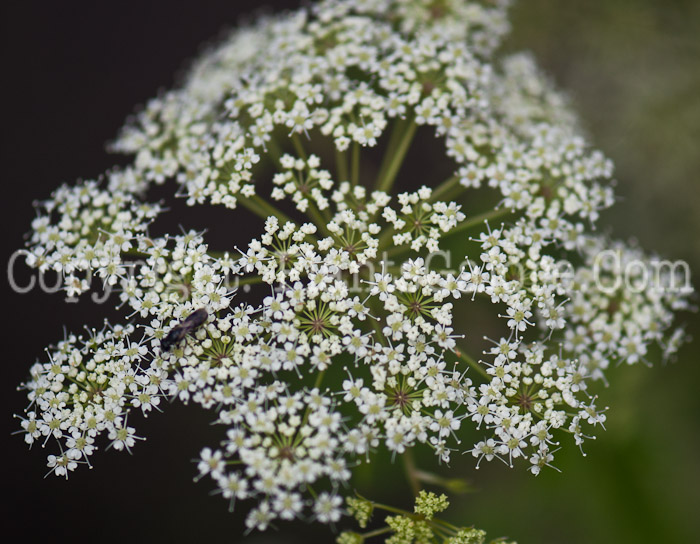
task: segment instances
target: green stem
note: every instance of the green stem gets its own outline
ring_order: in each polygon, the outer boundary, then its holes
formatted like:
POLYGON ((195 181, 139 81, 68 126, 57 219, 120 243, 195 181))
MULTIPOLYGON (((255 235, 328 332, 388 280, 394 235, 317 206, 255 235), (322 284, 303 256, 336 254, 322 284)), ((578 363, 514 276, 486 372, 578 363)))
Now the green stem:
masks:
POLYGON ((134 249, 130 249, 126 251, 121 251, 121 256, 124 257, 147 258, 148 254, 140 252, 140 251, 134 249))
POLYGON ((217 259, 221 259, 229 252, 207 250, 207 254, 211 257, 217 259))
POLYGON ((443 182, 434 189, 429 199, 429 202, 435 202, 441 199, 449 193, 453 189, 460 186, 459 180, 460 180, 459 176, 454 175, 443 182))
POLYGON ((326 371, 322 369, 322 371, 318 373, 313 387, 315 389, 320 389, 320 386, 322 382, 326 371))
MULTIPOLYGON (((280 223, 280 224, 291 223, 296 224, 298 229, 297 222, 278 209, 261 198, 257 195, 253 195, 252 197, 245 197, 239 196, 238 201, 246 208, 257 215, 264 220, 272 216, 277 217, 280 223)), ((313 235, 307 235, 310 239, 315 241, 316 237, 313 235)))
POLYGON ((259 217, 264 220, 267 219, 268 215, 264 210, 259 207, 256 203, 249 198, 242 196, 238 196, 238 202, 244 207, 259 217))
MULTIPOLYGON (((358 497, 371 503, 374 509, 380 510, 407 517, 414 520, 423 520, 425 519, 423 515, 412 512, 391 506, 371 501, 358 494, 358 497)), ((454 534, 458 532, 459 528, 453 524, 439 518, 434 518, 425 521, 435 530, 454 534)), ((383 533, 385 529, 378 529, 377 531, 381 530, 383 533)), ((374 530, 372 534, 374 537, 374 530)), ((368 535, 362 535, 366 537, 368 535)))
POLYGON ((455 355, 462 361, 466 363, 483 377, 490 381, 491 377, 481 365, 477 361, 472 358, 459 348, 456 348, 454 351, 455 355))
POLYGON ((307 162, 307 155, 305 151, 297 133, 294 133, 291 138, 295 149, 300 158, 307 162))
MULTIPOLYGON (((321 384, 323 380, 326 370, 322 370, 317 374, 316 379, 313 386, 313 389, 320 389, 321 384)), ((307 422, 311 412, 311 407, 307 406, 304 413, 301 426, 298 428, 304 428, 307 422)), ((300 437, 298 431, 294 437, 300 437)))
POLYGON ((360 146, 357 142, 353 141, 352 146, 352 153, 351 176, 351 184, 354 186, 358 185, 359 181, 360 173, 360 146))
POLYGON ((386 526, 386 527, 378 529, 365 533, 362 534, 363 539, 367 539, 370 538, 391 532, 391 527, 386 526))
POLYGON ((335 151, 336 165, 338 181, 349 181, 348 175, 348 171, 347 154, 345 151, 339 151, 336 147, 335 151))
POLYGON ((488 220, 497 219, 508 215, 512 213, 512 210, 508 208, 496 208, 496 209, 474 216, 470 219, 464 221, 448 232, 443 237, 447 237, 457 233, 463 232, 477 226, 483 225, 484 222, 488 220))
POLYGON ((453 493, 462 494, 474 491, 474 490, 466 480, 461 478, 450 478, 422 470, 416 470, 416 477, 424 484, 439 486, 453 493))
POLYGON ((274 163, 279 169, 281 166, 280 159, 282 154, 279 146, 274 138, 271 138, 266 144, 268 155, 272 158, 274 163))
POLYGON ((417 514, 398 508, 383 504, 370 501, 375 509, 378 509, 397 514, 413 517, 417 514))
POLYGON ((454 201, 460 204, 459 200, 464 196, 466 192, 464 187, 460 183, 454 187, 448 192, 443 194, 441 200, 445 202, 449 202, 454 201))
POLYGON ((430 522, 430 523, 441 526, 445 529, 442 530, 446 530, 449 532, 454 533, 458 531, 459 529, 457 526, 439 518, 433 518, 430 522))
POLYGON ((252 285, 262 283, 263 281, 261 276, 251 276, 241 279, 240 279, 236 282, 236 286, 248 285, 252 285))
POLYGON ((416 130, 417 126, 413 119, 409 117, 402 125, 402 130, 400 134, 400 138, 396 145, 396 149, 388 155, 389 162, 387 165, 386 170, 381 173, 376 182, 375 189, 380 191, 389 192, 390 191, 408 150, 416 130))
POLYGON ((383 176, 396 149, 397 143, 402 132, 403 127, 403 123, 400 118, 396 118, 393 123, 390 137, 384 152, 384 156, 377 175, 377 179, 381 179, 383 176))
POLYGON ((421 489, 420 482, 417 476, 417 471, 412 451, 409 447, 404 453, 403 456, 404 465, 406 473, 413 495, 417 497, 421 489))
POLYGON ((248 197, 239 196, 238 199, 248 209, 262 218, 266 219, 271 216, 275 216, 283 224, 289 222, 294 223, 296 222, 283 212, 275 207, 265 200, 260 197, 256 194, 252 195, 254 196, 248 197))
POLYGON ((332 236, 332 233, 328 230, 327 225, 328 221, 324 218, 320 211, 309 196, 308 202, 308 206, 305 213, 309 216, 318 228, 319 230, 323 232, 325 236, 332 236))

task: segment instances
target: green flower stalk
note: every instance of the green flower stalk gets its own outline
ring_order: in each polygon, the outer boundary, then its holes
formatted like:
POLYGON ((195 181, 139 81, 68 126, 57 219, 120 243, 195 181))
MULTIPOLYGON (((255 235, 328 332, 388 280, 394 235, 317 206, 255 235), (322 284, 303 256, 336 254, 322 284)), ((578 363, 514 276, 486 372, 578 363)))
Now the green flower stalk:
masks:
MULTIPOLYGON (((413 513, 361 499, 348 497, 348 513, 353 516, 362 528, 366 527, 368 520, 375 508, 398 514, 385 517, 385 527, 363 533, 344 531, 336 540, 337 544, 362 544, 367 540, 377 536, 388 535, 385 541, 388 544, 412 544, 416 543, 433 544, 486 544, 486 532, 472 527, 459 527, 434 517, 436 513, 444 511, 450 505, 445 494, 439 496, 422 490, 415 498, 415 505, 413 513)), ((489 541, 489 544, 508 544, 503 538, 489 541)))
MULTIPOLYGON (((265 530, 276 520, 312 519, 334 525, 349 511, 364 529, 381 505, 353 498, 352 469, 381 450, 403 456, 418 446, 434 451, 436 463, 475 463, 496 459, 538 474, 566 441, 580 446, 606 421, 592 388, 611 364, 646 362, 654 345, 670 358, 685 338, 682 329, 672 329, 675 313, 688 308, 689 289, 675 289, 678 269, 661 269, 656 285, 639 288, 648 278, 649 258, 636 248, 609 240, 594 230, 600 212, 614 204, 611 162, 587 143, 565 101, 525 53, 500 59, 494 52, 508 29, 504 0, 328 0, 236 30, 194 64, 182 86, 154 99, 128 123, 110 149, 133 157, 130 165, 108 171, 101 180, 61 187, 40 205, 26 253, 29 266, 60 273, 69 296, 85 294, 94 276, 116 291, 125 322, 63 339, 32 367, 26 386, 30 404, 21 420, 27 443, 55 441, 59 449, 47 459, 51 472, 62 477, 91 461, 98 447, 132 450, 140 438, 132 424, 172 400, 202 405, 227 432, 224 442, 202 448, 198 470, 234 508, 246 508, 249 529, 265 530), (169 210, 161 203, 147 201, 149 187, 166 184, 190 206, 224 206, 232 220, 209 228, 230 235, 230 245, 212 249, 200 231, 151 236, 151 225, 169 210), (414 186, 405 164, 418 157, 435 171, 448 166, 448 178, 430 175, 414 186), (488 318, 499 332, 486 350, 477 346, 488 318), (442 148, 420 147, 417 138, 431 133, 442 148), (240 229, 241 207, 261 218, 240 229), (450 255, 449 271, 434 267, 432 256, 450 255), (231 225, 250 237, 236 247, 231 225), (462 439, 468 430, 479 432, 478 440, 462 439)), ((447 506, 447 498, 419 492, 414 513, 390 510, 384 527, 340 536, 339 543, 361 542, 369 536, 387 535, 387 542, 485 543, 481 530, 456 527, 433 517, 447 506)), ((424 473, 407 464, 410 482, 417 493, 424 473)))

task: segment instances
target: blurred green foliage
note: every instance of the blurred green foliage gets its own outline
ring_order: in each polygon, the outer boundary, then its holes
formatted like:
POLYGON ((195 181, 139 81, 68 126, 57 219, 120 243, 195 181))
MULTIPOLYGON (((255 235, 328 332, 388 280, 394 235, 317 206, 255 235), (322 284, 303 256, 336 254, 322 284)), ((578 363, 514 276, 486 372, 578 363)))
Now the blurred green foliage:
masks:
POLYGON ((540 64, 569 95, 593 143, 615 161, 620 202, 604 218, 618 236, 638 238, 646 248, 658 250, 668 257, 686 259, 697 268, 700 263, 700 107, 700 1, 691 0, 516 0, 511 19, 513 30, 504 49, 508 51, 527 49, 533 51, 540 64))

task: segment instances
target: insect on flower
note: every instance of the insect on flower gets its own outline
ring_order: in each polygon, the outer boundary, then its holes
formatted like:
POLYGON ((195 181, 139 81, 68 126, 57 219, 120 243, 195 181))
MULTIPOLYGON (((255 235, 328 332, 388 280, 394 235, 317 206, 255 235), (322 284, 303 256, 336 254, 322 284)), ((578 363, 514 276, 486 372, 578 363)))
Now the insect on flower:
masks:
POLYGON ((207 319, 209 314, 206 309, 201 308, 196 310, 188 316, 177 325, 173 327, 165 337, 161 340, 161 349, 165 352, 170 350, 172 346, 180 342, 186 335, 191 333, 203 324, 207 319))

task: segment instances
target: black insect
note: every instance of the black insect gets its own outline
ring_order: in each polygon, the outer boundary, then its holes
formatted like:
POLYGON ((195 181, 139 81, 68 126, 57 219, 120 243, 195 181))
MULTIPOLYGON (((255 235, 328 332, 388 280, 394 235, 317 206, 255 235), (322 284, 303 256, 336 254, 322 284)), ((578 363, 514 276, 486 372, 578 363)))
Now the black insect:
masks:
POLYGON ((175 345, 185 338, 189 334, 202 325, 208 319, 208 313, 206 309, 202 308, 196 310, 188 316, 177 325, 173 327, 165 337, 161 341, 161 349, 164 351, 168 351, 175 345))

